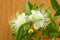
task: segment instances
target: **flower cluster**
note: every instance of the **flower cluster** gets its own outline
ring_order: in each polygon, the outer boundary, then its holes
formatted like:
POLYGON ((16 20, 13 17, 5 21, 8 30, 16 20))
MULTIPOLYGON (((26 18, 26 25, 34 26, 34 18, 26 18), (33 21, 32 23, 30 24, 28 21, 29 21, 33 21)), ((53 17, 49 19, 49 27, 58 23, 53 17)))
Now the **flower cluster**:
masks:
MULTIPOLYGON (((16 32, 21 25, 30 21, 32 21, 34 26, 34 29, 38 30, 39 29, 42 27, 44 27, 49 26, 47 25, 51 22, 50 21, 48 17, 47 13, 41 12, 37 10, 31 10, 31 15, 30 16, 26 16, 25 13, 21 13, 20 15, 18 11, 18 14, 17 13, 15 20, 13 17, 12 20, 11 19, 10 24, 12 24, 12 30, 13 28, 16 29, 16 32)), ((13 31, 14 31, 14 30, 13 29, 13 31)))

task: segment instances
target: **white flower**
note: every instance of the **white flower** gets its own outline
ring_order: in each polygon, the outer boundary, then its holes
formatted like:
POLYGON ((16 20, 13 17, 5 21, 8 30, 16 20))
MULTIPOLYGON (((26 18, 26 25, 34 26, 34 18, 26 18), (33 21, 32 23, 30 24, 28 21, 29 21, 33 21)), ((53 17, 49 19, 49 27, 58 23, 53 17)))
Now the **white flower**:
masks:
POLYGON ((39 27, 47 26, 50 22, 49 17, 48 19, 47 13, 42 12, 42 14, 40 11, 36 10, 32 10, 31 13, 32 13, 29 18, 30 18, 31 21, 36 21, 34 20, 38 21, 34 23, 34 29, 38 30, 39 29, 41 28, 39 27))
POLYGON ((17 14, 15 20, 13 17, 12 20, 11 19, 10 24, 12 25, 11 29, 12 27, 13 31, 16 29, 16 32, 20 26, 28 21, 26 16, 25 13, 20 13, 22 14, 17 14))
POLYGON ((29 17, 30 20, 33 21, 37 20, 41 20, 42 16, 43 15, 39 12, 41 11, 31 10, 31 14, 32 13, 29 17))
POLYGON ((42 27, 44 22, 42 21, 38 21, 38 22, 34 24, 34 29, 36 29, 37 30, 41 28, 39 27, 42 27))
POLYGON ((17 16, 16 21, 15 19, 15 23, 16 25, 14 26, 18 27, 23 24, 26 23, 26 18, 25 13, 20 14, 22 15, 17 16))

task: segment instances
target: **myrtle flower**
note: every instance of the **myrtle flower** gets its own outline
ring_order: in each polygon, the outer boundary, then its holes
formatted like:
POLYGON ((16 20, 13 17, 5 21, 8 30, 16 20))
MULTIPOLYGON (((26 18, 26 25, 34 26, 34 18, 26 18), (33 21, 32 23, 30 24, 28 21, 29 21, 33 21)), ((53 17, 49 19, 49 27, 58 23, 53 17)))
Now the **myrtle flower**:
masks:
POLYGON ((29 17, 30 20, 33 21, 37 21, 42 19, 42 13, 41 15, 40 11, 35 10, 31 10, 31 14, 32 13, 29 17))
POLYGON ((10 23, 12 27, 10 28, 14 29, 12 30, 16 32, 20 26, 28 21, 26 16, 25 13, 20 13, 22 14, 16 14, 16 18, 12 18, 9 22, 10 23))
POLYGON ((48 17, 47 13, 41 12, 37 10, 32 10, 31 13, 32 13, 29 18, 30 18, 31 21, 35 21, 36 19, 36 22, 34 24, 34 29, 38 30, 38 28, 39 30, 41 26, 42 27, 47 26, 50 22, 49 18, 48 17))

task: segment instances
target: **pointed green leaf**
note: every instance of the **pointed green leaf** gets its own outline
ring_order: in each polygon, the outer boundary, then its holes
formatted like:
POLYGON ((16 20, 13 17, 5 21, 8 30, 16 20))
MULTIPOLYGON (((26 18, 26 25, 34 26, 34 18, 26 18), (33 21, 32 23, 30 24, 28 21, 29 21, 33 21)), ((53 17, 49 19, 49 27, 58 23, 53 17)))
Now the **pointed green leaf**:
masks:
POLYGON ((48 13, 52 7, 50 6, 48 6, 46 10, 48 13))
POLYGON ((44 3, 41 3, 37 10, 40 10, 40 12, 43 7, 44 3))
POLYGON ((51 25, 51 23, 47 28, 49 29, 48 34, 48 35, 53 36, 58 36, 58 31, 57 31, 54 29, 53 28, 51 25))
POLYGON ((54 20, 52 18, 51 21, 53 23, 51 23, 53 30, 54 28, 57 32, 58 30, 57 26, 54 20))
POLYGON ((30 2, 28 2, 30 10, 31 9, 32 10, 36 9, 36 5, 37 5, 35 2, 33 6, 30 2))
POLYGON ((32 9, 36 9, 37 5, 37 3, 34 3, 33 7, 32 8, 32 9))
POLYGON ((46 10, 46 11, 50 20, 51 20, 51 25, 53 29, 53 30, 58 31, 57 25, 56 24, 54 20, 51 16, 47 9, 46 10))
POLYGON ((26 15, 30 15, 31 14, 29 4, 28 0, 26 0, 26 15))
POLYGON ((57 10, 54 16, 59 16, 60 14, 60 9, 58 10, 57 10))
POLYGON ((53 9, 58 10, 60 7, 57 1, 55 0, 50 0, 51 4, 53 8, 53 9))
POLYGON ((30 2, 28 2, 29 7, 32 11, 33 6, 30 2))

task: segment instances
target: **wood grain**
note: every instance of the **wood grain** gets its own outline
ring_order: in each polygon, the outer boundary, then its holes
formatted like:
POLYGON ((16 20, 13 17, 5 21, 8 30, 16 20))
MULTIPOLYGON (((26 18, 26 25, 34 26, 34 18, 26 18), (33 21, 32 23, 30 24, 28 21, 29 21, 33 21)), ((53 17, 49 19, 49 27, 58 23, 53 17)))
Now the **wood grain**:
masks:
MULTIPOLYGON (((15 39, 12 35, 12 30, 11 30, 8 22, 10 17, 16 13, 16 11, 21 10, 24 12, 25 12, 25 4, 26 0, 0 0, 0 40, 15 40, 15 39)), ((36 2, 39 7, 39 3, 40 5, 43 1, 44 5, 44 9, 48 6, 50 5, 50 0, 28 0, 33 4, 36 2)), ((53 14, 52 13, 54 13, 54 10, 52 8, 51 14, 52 16, 53 14)), ((55 21, 57 21, 57 23, 60 22, 60 19, 55 21)), ((60 2, 59 0, 57 1, 60 2)))

